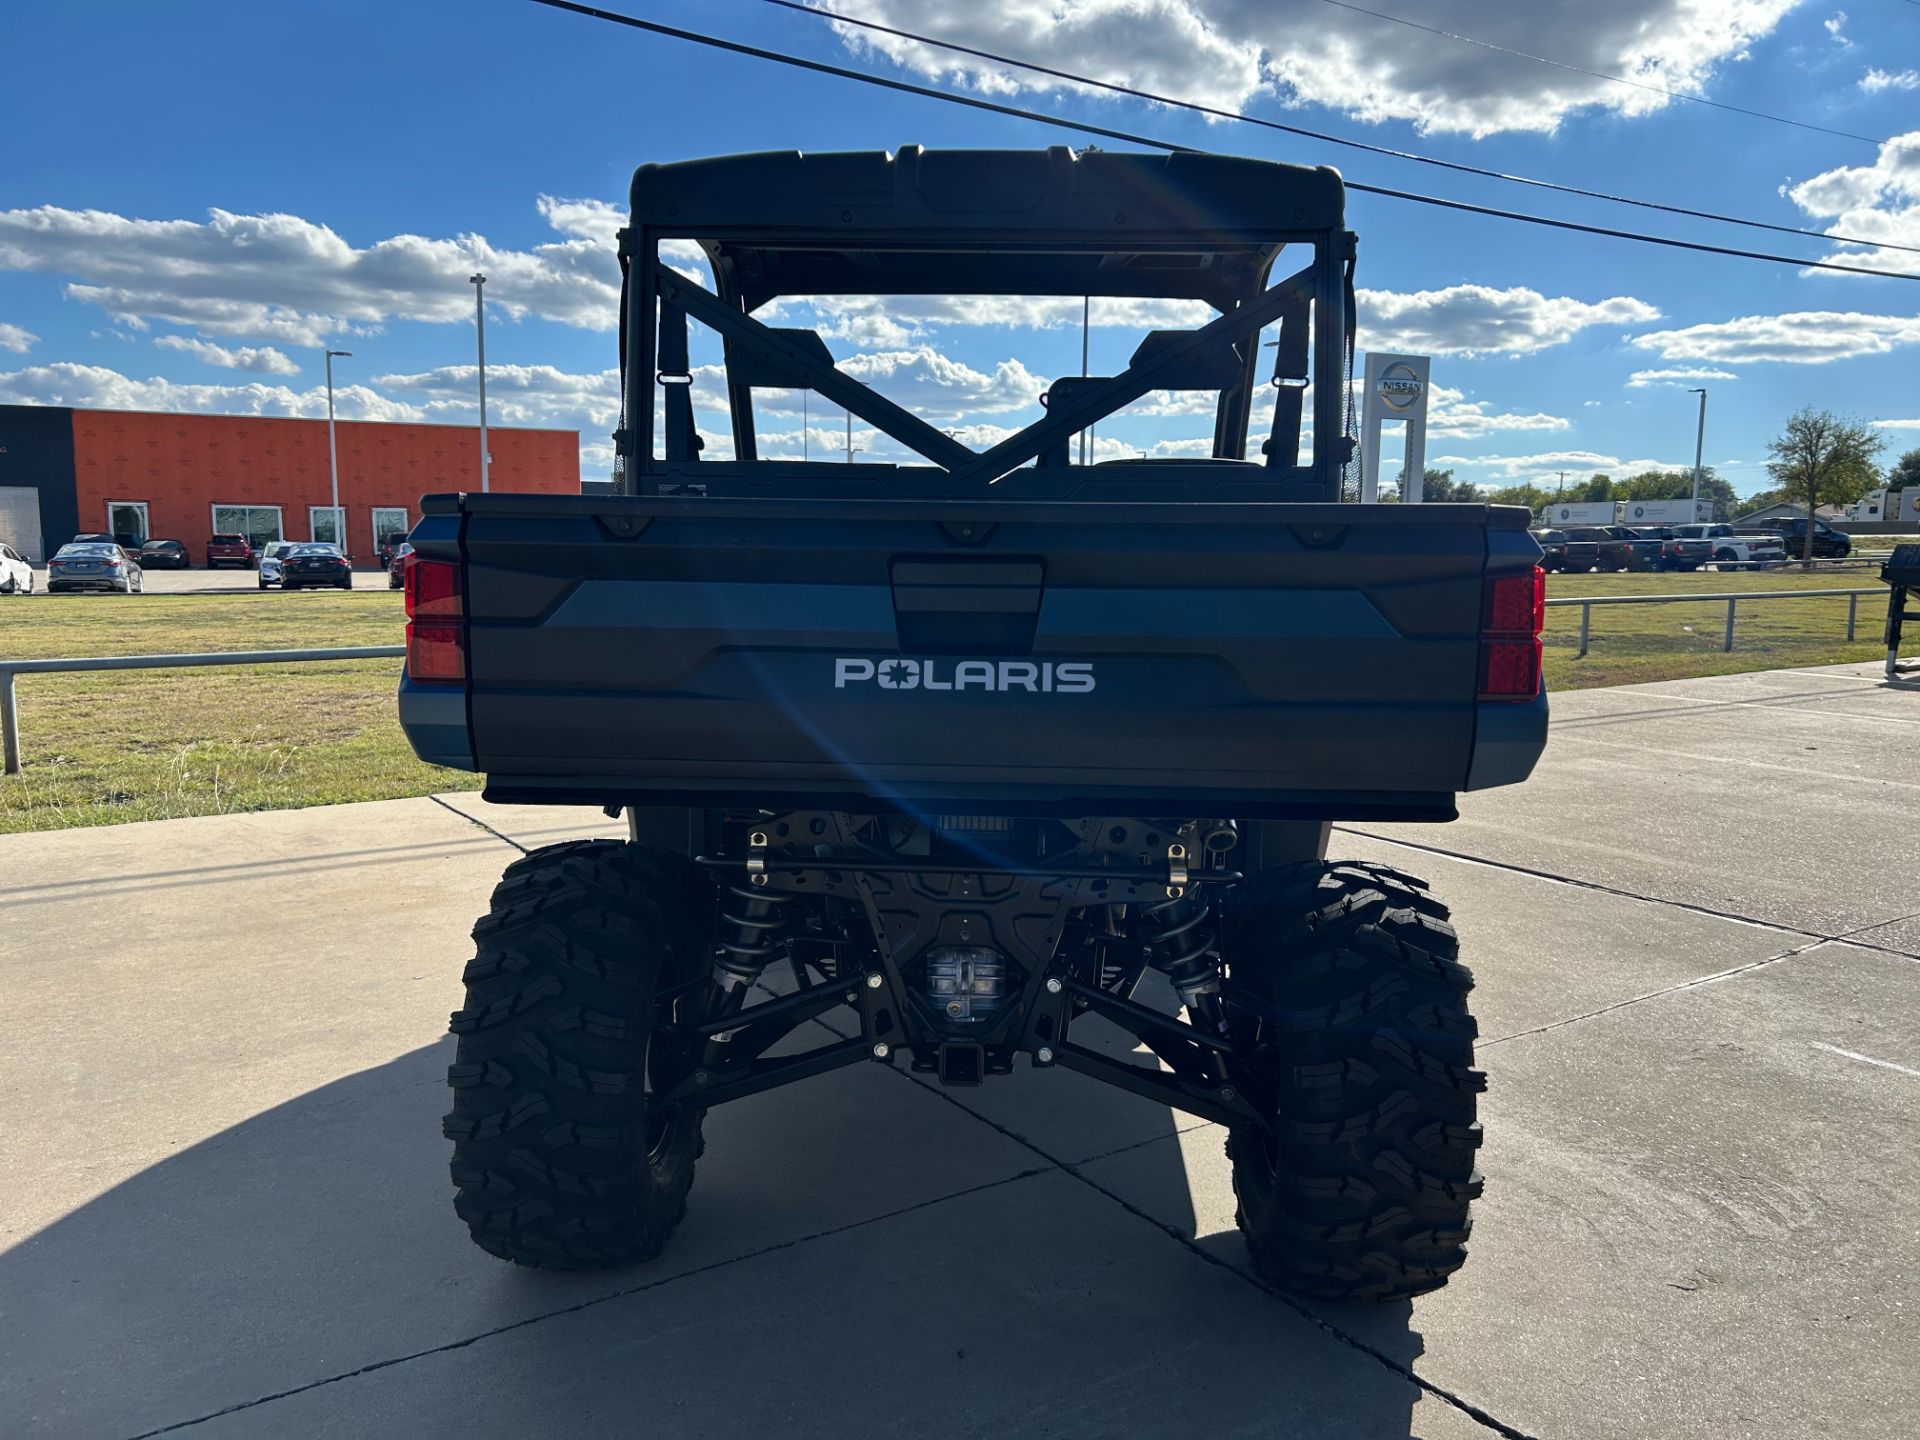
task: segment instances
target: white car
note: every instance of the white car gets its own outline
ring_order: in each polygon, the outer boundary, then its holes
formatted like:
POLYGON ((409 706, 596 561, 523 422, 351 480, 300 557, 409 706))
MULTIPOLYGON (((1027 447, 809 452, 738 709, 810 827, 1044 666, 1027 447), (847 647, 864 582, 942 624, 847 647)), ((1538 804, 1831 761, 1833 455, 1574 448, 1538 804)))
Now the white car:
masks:
POLYGON ((268 544, 261 552, 258 564, 258 588, 267 588, 283 580, 282 563, 287 555, 295 549, 298 542, 281 541, 268 544))
POLYGON ((35 582, 34 573, 30 565, 8 545, 0 544, 0 594, 33 594, 35 582))
POLYGON ((1785 560, 1784 544, 1777 535, 1738 534, 1729 523, 1683 525, 1671 527, 1674 541, 1704 541, 1712 548, 1703 559, 1721 569, 1748 567, 1756 568, 1762 564, 1785 560))

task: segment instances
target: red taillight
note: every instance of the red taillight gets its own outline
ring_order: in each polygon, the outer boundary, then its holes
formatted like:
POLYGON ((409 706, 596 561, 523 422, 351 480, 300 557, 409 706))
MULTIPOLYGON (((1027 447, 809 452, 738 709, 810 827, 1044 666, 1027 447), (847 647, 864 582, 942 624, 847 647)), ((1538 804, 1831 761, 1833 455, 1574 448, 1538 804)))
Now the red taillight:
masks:
POLYGON ((404 571, 404 592, 407 617, 407 672, 417 682, 462 682, 466 679, 464 614, 458 563, 426 559, 415 553, 407 556, 404 571))
POLYGON ((1545 571, 1537 565, 1531 571, 1493 577, 1487 581, 1484 592, 1480 658, 1479 698, 1484 701, 1530 701, 1539 693, 1541 682, 1541 637, 1545 615, 1545 571))

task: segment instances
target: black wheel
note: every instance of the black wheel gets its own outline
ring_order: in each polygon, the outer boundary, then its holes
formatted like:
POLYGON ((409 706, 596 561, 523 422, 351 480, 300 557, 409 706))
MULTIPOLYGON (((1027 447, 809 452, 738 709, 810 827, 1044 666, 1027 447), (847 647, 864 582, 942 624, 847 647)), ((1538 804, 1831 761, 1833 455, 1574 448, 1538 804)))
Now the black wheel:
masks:
POLYGON ((656 1257, 683 1213, 701 1143, 699 1110, 657 1107, 653 1101, 689 1069, 677 1037, 671 991, 696 992, 705 970, 714 914, 713 891, 703 872, 682 857, 619 842, 595 840, 546 847, 508 866, 474 932, 478 953, 465 972, 466 1005, 451 1017, 458 1050, 448 1075, 455 1099, 443 1131, 454 1143, 455 1208, 481 1249, 514 1262, 557 1269, 610 1268, 656 1257))
POLYGON ((1233 1130, 1227 1143, 1241 1228, 1258 1274, 1289 1292, 1330 1299, 1392 1299, 1436 1290, 1464 1263, 1471 1204, 1482 1188, 1474 1163, 1481 1136, 1475 1108, 1485 1077, 1471 1066, 1476 1026, 1465 1005, 1472 973, 1460 962, 1447 908, 1416 878, 1373 864, 1307 862, 1266 872, 1243 886, 1227 918, 1222 948, 1234 988, 1247 990, 1273 1014, 1259 1023, 1265 1058, 1242 1082, 1275 1121, 1271 1137, 1249 1127, 1233 1130))
POLYGON ((270 582, 264 577, 258 580, 258 588, 264 590, 270 588, 270 582))

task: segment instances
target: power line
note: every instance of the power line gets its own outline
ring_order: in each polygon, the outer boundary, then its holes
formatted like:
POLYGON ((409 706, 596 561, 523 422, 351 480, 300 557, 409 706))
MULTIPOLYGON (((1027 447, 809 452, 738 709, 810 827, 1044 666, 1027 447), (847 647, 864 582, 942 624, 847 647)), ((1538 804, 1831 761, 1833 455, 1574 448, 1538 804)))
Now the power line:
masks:
POLYGON ((1873 145, 1907 149, 1920 147, 1894 139, 1862 135, 1718 101, 1696 94, 1591 69, 1497 44, 1409 19, 1369 9, 1346 0, 1321 0, 1331 6, 1494 52, 1528 60, 1565 71, 1779 124, 1873 145))
MULTIPOLYGON (((1120 129, 1065 118, 855 70, 595 7, 575 0, 529 0, 535 4, 706 47, 977 110, 1174 153, 1217 153, 1120 129)), ((1344 185, 1348 191, 1550 228, 1700 253, 1829 271, 1920 282, 1920 273, 1893 271, 1747 250, 1575 222, 1348 180, 1344 185)))
POLYGON ((762 0, 767 4, 836 24, 849 25, 949 51, 1158 104, 1266 128, 1278 132, 1453 171, 1613 203, 1772 232, 1920 254, 1920 246, 1894 244, 1668 204, 1491 169, 1291 125, 1235 111, 1171 97, 944 40, 839 13, 821 10, 801 0, 762 0))

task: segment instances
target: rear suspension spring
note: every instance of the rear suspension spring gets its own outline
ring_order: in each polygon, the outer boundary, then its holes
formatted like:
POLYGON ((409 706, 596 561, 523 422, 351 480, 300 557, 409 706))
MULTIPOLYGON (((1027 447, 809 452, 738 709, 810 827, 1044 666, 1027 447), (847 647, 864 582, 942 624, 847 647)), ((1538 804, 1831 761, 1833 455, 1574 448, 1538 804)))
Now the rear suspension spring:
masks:
POLYGON ((722 914, 713 974, 714 982, 723 992, 743 991, 757 981, 771 959, 784 948, 785 910, 794 896, 761 888, 732 885, 728 889, 727 907, 722 914))
POLYGON ((1210 923, 1213 908, 1195 886, 1184 894, 1146 907, 1140 913, 1142 940, 1153 948, 1158 966, 1168 977, 1191 1014, 1213 1028, 1219 1028, 1221 973, 1216 930, 1210 923))

